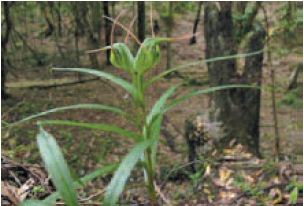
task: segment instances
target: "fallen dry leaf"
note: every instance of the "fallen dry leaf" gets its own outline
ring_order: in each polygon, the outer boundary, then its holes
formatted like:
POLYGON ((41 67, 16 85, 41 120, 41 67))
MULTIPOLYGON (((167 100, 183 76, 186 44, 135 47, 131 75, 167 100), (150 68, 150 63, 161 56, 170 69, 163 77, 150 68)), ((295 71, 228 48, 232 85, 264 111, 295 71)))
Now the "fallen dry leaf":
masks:
POLYGON ((1 181, 1 196, 7 197, 7 199, 9 199, 14 205, 18 205, 20 202, 20 198, 18 196, 18 188, 9 184, 7 181, 1 181))

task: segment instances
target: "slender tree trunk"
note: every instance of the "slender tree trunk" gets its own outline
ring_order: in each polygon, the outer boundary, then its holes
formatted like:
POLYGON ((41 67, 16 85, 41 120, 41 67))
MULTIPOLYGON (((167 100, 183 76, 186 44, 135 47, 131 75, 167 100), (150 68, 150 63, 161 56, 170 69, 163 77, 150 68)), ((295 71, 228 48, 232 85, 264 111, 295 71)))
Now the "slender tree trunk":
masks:
MULTIPOLYGON (((217 92, 212 95, 213 105, 211 116, 214 120, 222 122, 224 127, 225 137, 221 142, 223 146, 235 138, 240 143, 244 144, 255 155, 260 156, 259 149, 259 129, 260 107, 260 90, 254 89, 240 89, 230 89, 217 92)), ((220 8, 214 2, 207 2, 204 8, 204 12, 206 52, 206 59, 214 57, 225 56, 235 54, 238 46, 235 41, 233 32, 235 28, 232 21, 232 15, 231 2, 220 2, 220 8)), ((263 53, 257 55, 245 58, 245 64, 242 75, 237 72, 236 63, 234 59, 225 61, 208 63, 209 82, 211 86, 227 85, 232 84, 252 84, 261 85, 263 53)), ((254 52, 263 48, 265 36, 265 31, 261 26, 257 26, 250 34, 246 46, 246 53, 254 52)))
POLYGON ((57 3, 56 14, 57 12, 57 22, 58 36, 61 37, 62 35, 62 25, 61 21, 62 23, 61 8, 61 3, 59 0, 57 3))
MULTIPOLYGON (((104 23, 105 33, 104 31, 105 35, 105 46, 109 46, 110 44, 110 39, 111 31, 110 24, 108 20, 105 20, 104 23)), ((110 16, 109 13, 109 3, 108 1, 104 1, 103 4, 103 11, 105 16, 110 16)), ((110 50, 107 50, 106 53, 106 61, 107 65, 108 65, 112 64, 110 62, 110 50)))
POLYGON ((299 75, 302 70, 303 72, 303 63, 301 63, 303 62, 299 63, 291 74, 289 78, 289 81, 287 89, 290 90, 291 90, 297 87, 297 80, 299 75))
MULTIPOLYGON (((94 34, 94 30, 92 24, 90 24, 88 12, 89 8, 89 3, 91 2, 76 2, 78 3, 80 7, 79 7, 83 23, 86 25, 85 29, 86 33, 86 37, 88 45, 88 49, 93 49, 97 47, 98 45, 98 36, 97 38, 94 34)), ((98 63, 97 54, 95 53, 91 53, 93 54, 89 54, 89 57, 92 67, 97 68, 99 67, 98 63)))
MULTIPOLYGON (((74 18, 74 37, 75 52, 76 50, 75 54, 76 62, 77 66, 80 66, 80 60, 79 45, 80 29, 79 27, 81 26, 78 6, 77 3, 78 2, 71 2, 74 18)), ((78 80, 79 79, 81 79, 80 73, 77 73, 78 80)))
POLYGON ((189 45, 194 44, 196 43, 196 37, 195 35, 197 31, 198 24, 200 20, 201 10, 201 8, 203 4, 204 3, 200 1, 199 3, 198 1, 198 8, 197 12, 196 17, 193 28, 193 34, 192 38, 191 38, 189 43, 191 44, 189 45))
POLYGON ((46 3, 48 2, 38 2, 40 3, 40 7, 44 16, 45 20, 47 24, 47 28, 44 33, 45 37, 51 36, 53 34, 55 26, 54 25, 49 16, 49 11, 48 7, 50 7, 50 10, 52 6, 52 2, 46 3))
POLYGON ((101 33, 101 21, 102 17, 101 8, 101 2, 90 2, 91 4, 92 17, 91 20, 92 24, 92 28, 94 35, 94 37, 97 41, 98 45, 100 45, 101 33))
POLYGON ((7 46, 9 41, 10 35, 13 25, 10 12, 11 7, 13 4, 13 2, 4 1, 3 3, 4 13, 4 23, 6 28, 4 32, 3 36, 1 36, 1 99, 4 100, 8 98, 9 96, 6 91, 5 86, 6 77, 7 71, 7 46))
MULTIPOLYGON (((167 36, 169 39, 172 35, 173 18, 173 2, 172 1, 168 2, 169 6, 168 4, 169 9, 168 7, 169 12, 167 28, 167 36)), ((169 42, 167 42, 167 66, 166 64, 167 69, 170 69, 171 67, 171 62, 172 52, 171 43, 169 42)))
POLYGON ((276 105, 275 88, 275 74, 273 69, 271 69, 271 75, 272 85, 271 92, 272 102, 272 106, 273 120, 274 124, 275 140, 275 161, 279 162, 280 158, 280 139, 278 125, 277 112, 276 105))
POLYGON ((138 2, 137 3, 138 19, 138 37, 141 42, 143 42, 145 38, 145 3, 144 1, 140 1, 138 2))
POLYGON ((111 15, 114 16, 115 16, 115 6, 116 2, 114 1, 112 1, 111 4, 111 15))

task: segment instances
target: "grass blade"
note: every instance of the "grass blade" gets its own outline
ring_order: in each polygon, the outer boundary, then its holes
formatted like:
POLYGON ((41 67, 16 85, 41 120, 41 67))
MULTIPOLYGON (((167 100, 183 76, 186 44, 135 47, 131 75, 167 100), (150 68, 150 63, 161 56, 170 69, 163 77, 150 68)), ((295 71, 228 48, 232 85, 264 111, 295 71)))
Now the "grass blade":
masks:
POLYGON ((110 206, 115 205, 116 201, 117 202, 120 195, 122 193, 127 180, 132 170, 144 152, 144 150, 150 146, 154 143, 154 142, 153 138, 152 140, 145 140, 137 144, 128 154, 123 160, 119 166, 107 188, 106 195, 105 193, 104 205, 106 206, 110 206))
POLYGON ((260 50, 250 53, 240 54, 228 55, 230 56, 216 57, 207 59, 193 62, 179 66, 167 70, 154 77, 151 79, 146 83, 144 88, 148 87, 150 85, 156 81, 162 78, 170 73, 192 66, 200 65, 200 64, 213 62, 220 61, 228 60, 232 59, 241 58, 252 56, 262 53, 265 50, 260 50))
POLYGON ((136 97, 138 96, 138 92, 136 88, 131 84, 125 80, 118 77, 114 75, 104 72, 92 69, 82 68, 54 68, 52 69, 58 71, 77 72, 84 73, 93 75, 109 80, 114 83, 122 87, 134 97, 136 97))
POLYGON ((54 138, 41 127, 40 126, 40 131, 37 137, 37 141, 39 148, 40 153, 45 164, 47 170, 50 175, 56 188, 65 202, 69 206, 75 206, 79 205, 78 202, 76 193, 74 189, 73 182, 70 173, 70 171, 61 151, 54 138))
POLYGON ((213 92, 219 91, 222 90, 238 88, 260 89, 259 88, 258 86, 254 86, 241 84, 235 84, 233 85, 225 85, 212 87, 205 89, 199 90, 195 90, 191 92, 190 92, 183 96, 170 102, 167 107, 166 106, 165 112, 171 109, 177 105, 194 96, 202 94, 207 94, 213 92))
POLYGON ((133 139, 137 140, 136 141, 140 140, 141 137, 133 132, 129 131, 113 125, 97 123, 86 123, 73 121, 67 120, 42 120, 44 121, 39 121, 39 124, 44 125, 57 125, 70 126, 86 128, 91 129, 99 130, 103 131, 116 133, 122 136, 127 137, 133 139))
POLYGON ((103 110, 108 111, 119 114, 123 116, 128 116, 125 112, 118 108, 106 105, 98 104, 78 104, 76 105, 72 105, 55 108, 29 116, 23 119, 11 124, 8 124, 9 128, 11 126, 15 126, 22 123, 35 119, 39 117, 45 116, 52 113, 60 112, 70 110, 86 109, 97 110, 103 110))

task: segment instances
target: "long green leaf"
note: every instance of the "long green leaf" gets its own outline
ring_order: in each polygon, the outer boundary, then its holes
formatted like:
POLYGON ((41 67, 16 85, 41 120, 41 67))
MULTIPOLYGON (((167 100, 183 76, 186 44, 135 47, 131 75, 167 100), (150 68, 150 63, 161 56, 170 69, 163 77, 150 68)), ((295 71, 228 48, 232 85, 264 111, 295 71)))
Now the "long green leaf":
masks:
POLYGON ((165 110, 165 112, 171 109, 177 105, 181 103, 194 96, 202 94, 206 94, 217 91, 229 89, 240 88, 257 89, 259 89, 259 87, 255 86, 239 84, 235 84, 233 85, 227 85, 211 87, 206 89, 199 90, 195 90, 191 92, 190 92, 185 95, 174 100, 169 103, 165 110))
POLYGON ((163 94, 156 102, 151 110, 151 111, 147 117, 147 124, 150 124, 153 118, 161 112, 167 100, 174 92, 179 85, 178 85, 170 87, 167 91, 163 93, 163 94))
POLYGON ((107 206, 113 206, 117 202, 120 195, 122 193, 127 180, 132 170, 144 152, 144 150, 150 146, 154 143, 153 139, 149 140, 145 140, 137 144, 128 154, 123 160, 114 175, 110 183, 107 188, 104 200, 104 205, 107 206))
POLYGON ((14 123, 7 125, 10 126, 14 126, 21 123, 28 121, 53 113, 60 112, 68 110, 86 109, 99 110, 103 110, 108 111, 119 114, 123 116, 129 116, 125 112, 118 108, 106 105, 98 104, 75 104, 77 105, 72 105, 55 108, 42 112, 29 116, 25 118, 14 123))
POLYGON ((252 56, 259 54, 263 52, 263 50, 259 50, 251 53, 240 54, 228 55, 230 56, 216 57, 207 59, 193 62, 179 66, 167 70, 154 77, 148 81, 147 82, 145 85, 145 89, 147 87, 156 81, 162 78, 170 73, 192 66, 200 65, 200 64, 213 62, 220 61, 228 60, 232 59, 241 58, 252 56))
MULTIPOLYGON (((81 178, 80 177, 81 184, 78 182, 74 181, 74 188, 76 189, 80 188, 87 183, 99 177, 103 177, 104 176, 112 173, 117 169, 118 165, 119 164, 111 164, 97 169, 81 178)), ((60 198, 60 196, 58 192, 54 192, 54 193, 43 200, 43 202, 49 205, 50 205, 54 204, 56 200, 60 198)))
POLYGON ((19 205, 22 206, 49 206, 51 205, 40 200, 27 200, 23 202, 19 205))
POLYGON ((89 74, 93 75, 109 80, 114 83, 120 86, 130 93, 133 97, 134 97, 138 96, 138 92, 136 88, 131 84, 125 80, 121 78, 111 74, 105 72, 92 69, 82 68, 53 68, 53 70, 60 71, 77 72, 89 74))
POLYGON ((78 202, 76 193, 74 189, 73 182, 72 177, 71 179, 70 171, 61 151, 54 138, 41 127, 40 126, 40 131, 37 137, 37 141, 39 148, 40 153, 45 164, 47 170, 50 175, 56 188, 65 202, 69 206, 75 206, 79 205, 78 202))
POLYGON ((151 124, 149 129, 150 131, 151 138, 155 140, 155 141, 152 147, 152 166, 155 170, 156 159, 157 151, 158 142, 160 135, 161 128, 161 124, 163 119, 163 115, 162 113, 156 116, 151 124))
POLYGON ((133 139, 137 140, 136 141, 140 140, 140 136, 136 134, 135 133, 121 128, 113 125, 97 123, 86 123, 73 121, 67 120, 43 120, 38 122, 40 123, 38 124, 45 125, 57 125, 70 126, 86 128, 90 129, 94 129, 103 131, 116 133, 122 136, 127 137, 133 139))

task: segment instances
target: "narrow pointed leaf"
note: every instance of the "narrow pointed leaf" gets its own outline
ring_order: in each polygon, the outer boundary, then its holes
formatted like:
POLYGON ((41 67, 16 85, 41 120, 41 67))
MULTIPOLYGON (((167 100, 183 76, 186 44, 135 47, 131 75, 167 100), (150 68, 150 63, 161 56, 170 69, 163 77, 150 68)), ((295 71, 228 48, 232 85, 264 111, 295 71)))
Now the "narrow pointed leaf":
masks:
POLYGON ((56 188, 65 202, 69 206, 75 206, 79 205, 78 202, 76 193, 74 189, 73 181, 71 177, 70 171, 61 151, 54 138, 41 127, 40 126, 40 130, 37 136, 37 141, 39 148, 40 153, 45 164, 47 170, 51 177, 56 188))
POLYGON ((122 193, 128 178, 132 170, 146 149, 154 143, 154 140, 144 140, 136 145, 128 154, 123 160, 119 166, 107 188, 104 200, 104 205, 107 206, 111 206, 115 205, 118 200, 121 193, 122 193))
POLYGON ((23 202, 19 205, 22 206, 49 206, 51 205, 40 200, 27 200, 23 202))
POLYGON ((156 161, 157 149, 158 144, 160 135, 162 121, 163 119, 163 115, 162 113, 156 116, 151 124, 149 129, 150 131, 151 138, 155 140, 152 147, 152 159, 153 163, 152 167, 155 168, 156 161))
MULTIPOLYGON (((93 180, 99 177, 102 177, 112 173, 116 170, 118 165, 116 164, 111 164, 97 169, 81 178, 80 177, 81 184, 78 182, 74 181, 74 188, 77 189, 82 187, 82 185, 84 185, 93 180)), ((53 205, 54 204, 56 200, 60 198, 60 196, 58 192, 56 192, 52 194, 42 201, 45 203, 49 205, 53 205)))
POLYGON ((70 110, 86 109, 93 110, 103 110, 108 111, 119 114, 123 116, 129 116, 125 112, 118 108, 111 106, 99 104, 78 104, 76 105, 72 105, 54 108, 49 110, 32 115, 25 118, 14 123, 7 125, 9 126, 13 126, 35 119, 39 117, 45 116, 49 114, 54 113, 70 110))
POLYGON ((240 54, 228 55, 230 56, 216 57, 207 59, 199 61, 197 61, 182 65, 167 70, 154 77, 148 81, 147 82, 145 85, 145 89, 147 87, 156 81, 159 80, 170 73, 193 66, 199 65, 205 63, 209 63, 219 61, 229 60, 231 59, 242 58, 256 55, 261 53, 265 50, 261 50, 250 53, 240 54))
POLYGON ((97 123, 86 123, 73 121, 67 120, 42 120, 44 121, 39 121, 39 124, 44 125, 57 125, 70 126, 86 128, 91 129, 99 130, 103 131, 116 133, 122 136, 127 137, 133 139, 137 141, 140 139, 140 136, 136 134, 135 133, 121 128, 113 125, 97 123))
POLYGON ((125 80, 121 78, 111 74, 105 72, 92 69, 82 68, 54 68, 52 69, 58 71, 77 72, 84 73, 93 75, 109 80, 114 83, 120 86, 130 93, 133 97, 135 97, 139 94, 136 93, 138 93, 135 87, 131 84, 125 80))
POLYGON ((171 109, 177 105, 185 101, 194 96, 202 94, 206 94, 222 90, 240 88, 256 89, 260 89, 259 88, 258 86, 254 86, 241 84, 235 84, 233 85, 227 85, 211 87, 206 89, 199 90, 195 90, 191 92, 190 92, 183 96, 171 101, 168 105, 165 110, 165 112, 171 109))
POLYGON ((147 117, 147 124, 150 124, 151 120, 152 122, 153 117, 157 115, 161 112, 164 107, 167 100, 174 92, 179 85, 178 85, 170 87, 166 92, 163 93, 163 94, 156 102, 151 110, 151 111, 147 117))

